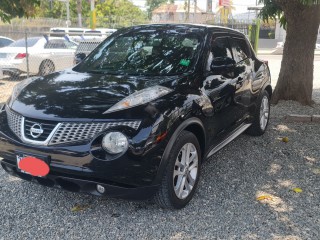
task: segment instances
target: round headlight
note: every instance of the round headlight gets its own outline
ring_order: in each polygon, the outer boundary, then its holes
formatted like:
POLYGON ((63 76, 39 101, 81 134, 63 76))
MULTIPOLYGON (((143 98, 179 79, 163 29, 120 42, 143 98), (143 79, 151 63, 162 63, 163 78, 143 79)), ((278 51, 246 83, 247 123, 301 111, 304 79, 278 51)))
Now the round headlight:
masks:
POLYGON ((111 154, 118 154, 123 152, 127 150, 128 148, 128 142, 127 137, 123 134, 119 132, 109 132, 111 133, 107 133, 103 138, 102 142, 102 146, 104 150, 111 154))

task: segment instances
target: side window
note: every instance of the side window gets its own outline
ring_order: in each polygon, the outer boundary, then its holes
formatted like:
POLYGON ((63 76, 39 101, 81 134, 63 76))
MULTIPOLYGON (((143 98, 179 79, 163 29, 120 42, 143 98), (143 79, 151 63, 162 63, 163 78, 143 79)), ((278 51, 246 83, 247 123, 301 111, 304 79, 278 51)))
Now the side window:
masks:
POLYGON ((240 62, 248 58, 249 55, 250 57, 250 53, 247 42, 243 39, 237 38, 232 38, 233 46, 233 51, 235 58, 237 62, 240 62))
POLYGON ((229 42, 227 37, 218 37, 220 38, 215 38, 212 43, 211 48, 208 59, 207 64, 206 70, 210 71, 210 66, 213 64, 217 66, 221 66, 229 64, 233 62, 233 57, 229 42))
POLYGON ((77 45, 75 43, 67 41, 66 39, 64 42, 65 46, 66 44, 67 49, 75 49, 73 50, 77 49, 77 45))
POLYGON ((45 48, 48 49, 65 49, 67 48, 64 42, 64 40, 63 40, 53 39, 55 40, 50 40, 46 43, 45 48))

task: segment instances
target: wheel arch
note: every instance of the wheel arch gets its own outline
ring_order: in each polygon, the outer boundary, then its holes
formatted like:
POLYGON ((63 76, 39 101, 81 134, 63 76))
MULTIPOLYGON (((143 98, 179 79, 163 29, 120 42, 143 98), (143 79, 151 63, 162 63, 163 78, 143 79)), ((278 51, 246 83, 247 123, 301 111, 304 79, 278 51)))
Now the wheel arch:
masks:
POLYGON ((271 85, 269 84, 263 88, 265 89, 263 90, 267 91, 271 99, 273 91, 271 85))
POLYGON ((162 156, 161 161, 155 181, 155 183, 159 183, 160 180, 161 182, 162 177, 167 165, 170 152, 170 151, 178 137, 181 132, 185 130, 190 132, 194 134, 198 140, 201 150, 201 161, 202 161, 205 153, 206 147, 206 134, 204 126, 202 122, 199 118, 193 117, 192 117, 185 120, 181 123, 179 125, 175 130, 171 136, 165 148, 164 152, 162 156))

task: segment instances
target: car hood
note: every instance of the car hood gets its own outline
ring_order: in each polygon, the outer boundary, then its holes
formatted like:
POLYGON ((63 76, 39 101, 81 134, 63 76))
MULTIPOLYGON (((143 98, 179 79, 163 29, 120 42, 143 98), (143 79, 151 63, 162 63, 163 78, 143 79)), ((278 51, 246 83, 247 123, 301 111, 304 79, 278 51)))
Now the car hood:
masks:
POLYGON ((129 76, 122 76, 98 74, 80 73, 69 70, 51 74, 45 77, 37 78, 26 86, 23 89, 15 100, 10 103, 10 107, 15 111, 27 117, 39 119, 45 119, 49 120, 56 119, 101 119, 109 117, 103 113, 119 101, 136 91, 149 87, 161 84, 166 85, 170 87, 176 77, 151 77, 129 76))

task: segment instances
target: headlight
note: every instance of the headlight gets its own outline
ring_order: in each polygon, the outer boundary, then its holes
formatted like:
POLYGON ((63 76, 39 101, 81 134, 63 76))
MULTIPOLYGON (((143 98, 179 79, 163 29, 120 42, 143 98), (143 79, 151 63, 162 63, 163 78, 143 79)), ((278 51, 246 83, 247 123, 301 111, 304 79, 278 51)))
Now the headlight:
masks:
POLYGON ((105 112, 104 113, 104 114, 121 110, 144 104, 161 97, 171 92, 172 90, 168 88, 161 86, 155 86, 153 87, 147 88, 136 92, 125 98, 113 106, 105 112))
POLYGON ((29 78, 22 81, 14 86, 11 97, 10 102, 12 103, 19 95, 24 88, 32 82, 38 78, 36 77, 31 77, 33 78, 29 78))
POLYGON ((128 148, 128 141, 125 135, 119 132, 110 132, 105 135, 102 140, 102 146, 104 150, 111 154, 118 154, 123 152, 127 150, 128 148))

